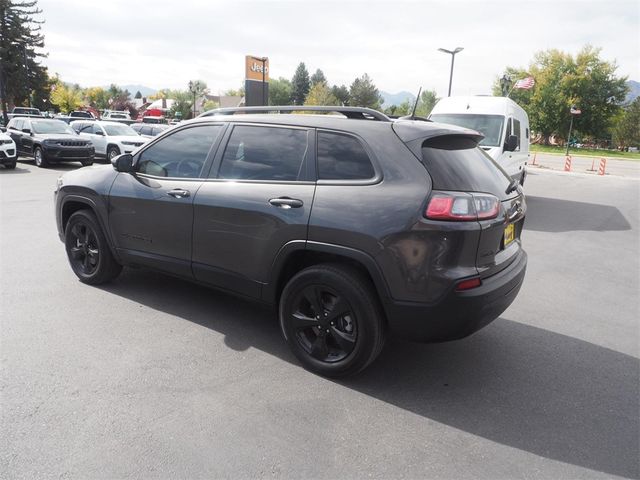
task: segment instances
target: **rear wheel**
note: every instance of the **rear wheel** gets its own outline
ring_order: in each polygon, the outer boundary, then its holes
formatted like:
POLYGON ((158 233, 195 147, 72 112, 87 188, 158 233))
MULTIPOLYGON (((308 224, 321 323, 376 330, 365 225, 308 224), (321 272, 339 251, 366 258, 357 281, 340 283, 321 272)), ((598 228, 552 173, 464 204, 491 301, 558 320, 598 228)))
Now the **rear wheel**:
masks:
POLYGON ((107 282, 117 277, 121 271, 122 266, 116 262, 111 253, 108 243, 94 214, 87 210, 80 210, 72 214, 65 228, 65 247, 71 267, 74 272, 83 283, 95 285, 107 282))
POLYGON ((41 147, 37 146, 34 149, 34 160, 36 165, 40 168, 46 167, 48 166, 48 162, 41 147))
POLYGON ((368 366, 379 354, 384 343, 384 320, 377 296, 370 282, 355 269, 339 265, 325 264, 307 268, 295 275, 287 284, 282 293, 279 311, 281 328, 290 347, 295 355, 307 369, 326 376, 339 377, 356 374, 368 366))

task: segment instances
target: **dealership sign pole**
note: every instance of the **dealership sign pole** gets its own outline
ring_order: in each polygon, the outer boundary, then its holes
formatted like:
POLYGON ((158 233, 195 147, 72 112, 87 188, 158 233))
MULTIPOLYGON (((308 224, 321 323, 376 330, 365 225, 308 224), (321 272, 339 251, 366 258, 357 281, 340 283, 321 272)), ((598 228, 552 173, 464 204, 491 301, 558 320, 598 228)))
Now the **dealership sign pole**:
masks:
POLYGON ((580 109, 578 109, 574 104, 570 109, 571 118, 569 131, 567 139, 567 144, 565 156, 569 154, 569 147, 571 135, 574 116, 582 114, 580 109))

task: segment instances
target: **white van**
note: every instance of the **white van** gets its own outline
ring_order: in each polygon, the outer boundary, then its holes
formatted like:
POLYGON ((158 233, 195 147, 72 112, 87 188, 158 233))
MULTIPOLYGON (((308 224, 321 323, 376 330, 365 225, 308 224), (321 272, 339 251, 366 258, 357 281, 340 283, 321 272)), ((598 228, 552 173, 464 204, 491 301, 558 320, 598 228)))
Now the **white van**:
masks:
POLYGON ((476 130, 485 136, 479 145, 513 178, 523 184, 526 176, 526 165, 529 155, 529 120, 526 112, 511 99, 504 97, 480 96, 459 96, 442 98, 434 107, 429 117, 432 121, 451 124, 476 130))

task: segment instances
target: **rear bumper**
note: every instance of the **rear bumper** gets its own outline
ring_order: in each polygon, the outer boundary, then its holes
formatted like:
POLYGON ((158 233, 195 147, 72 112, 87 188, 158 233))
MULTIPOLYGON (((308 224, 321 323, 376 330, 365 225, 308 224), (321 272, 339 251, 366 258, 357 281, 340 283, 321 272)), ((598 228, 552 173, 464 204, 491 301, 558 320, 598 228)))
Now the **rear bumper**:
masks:
POLYGON ((526 272, 527 254, 522 249, 511 265, 504 270, 484 280, 480 287, 464 292, 451 292, 439 303, 435 305, 416 303, 388 301, 385 305, 390 333, 394 336, 418 342, 442 342, 463 338, 482 328, 494 320, 509 307, 518 294, 526 272))

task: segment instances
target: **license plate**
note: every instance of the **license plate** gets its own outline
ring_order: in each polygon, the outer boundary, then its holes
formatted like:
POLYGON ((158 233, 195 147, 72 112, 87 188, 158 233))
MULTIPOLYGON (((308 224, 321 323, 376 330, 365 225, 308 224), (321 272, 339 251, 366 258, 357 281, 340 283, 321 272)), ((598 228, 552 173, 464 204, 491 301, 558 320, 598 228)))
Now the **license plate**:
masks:
POLYGON ((504 233, 504 245, 505 247, 511 243, 515 238, 515 224, 510 224, 506 226, 504 233))

